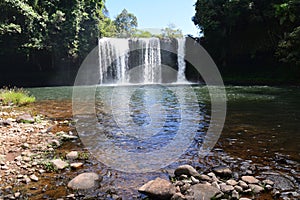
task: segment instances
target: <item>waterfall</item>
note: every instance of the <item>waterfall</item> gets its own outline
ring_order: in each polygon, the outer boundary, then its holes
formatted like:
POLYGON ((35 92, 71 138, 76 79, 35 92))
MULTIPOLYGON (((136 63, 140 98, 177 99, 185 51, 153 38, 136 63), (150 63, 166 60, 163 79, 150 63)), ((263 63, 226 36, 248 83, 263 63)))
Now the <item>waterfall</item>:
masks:
POLYGON ((160 42, 158 38, 151 38, 149 39, 144 39, 145 46, 144 65, 144 83, 161 83, 161 59, 160 42))
POLYGON ((174 49, 176 46, 176 41, 166 40, 161 40, 158 38, 138 38, 134 39, 116 38, 103 38, 98 40, 99 46, 98 44, 99 68, 100 77, 99 84, 106 84, 116 83, 120 84, 139 83, 152 84, 161 83, 164 81, 179 82, 186 82, 185 75, 185 62, 184 58, 185 52, 185 39, 177 39, 178 48, 174 49), (178 73, 170 80, 170 74, 166 74, 162 69, 163 64, 169 67, 170 61, 171 57, 172 66, 178 64, 178 73), (165 48, 165 47, 172 48, 172 52, 177 52, 178 57, 177 61, 173 59, 165 48), (130 73, 133 68, 139 69, 138 73, 130 73), (161 51, 161 47, 164 47, 166 54, 161 51))
POLYGON ((178 52, 177 56, 178 69, 177 82, 186 82, 185 74, 185 70, 186 66, 184 55, 185 57, 185 38, 179 38, 177 39, 178 45, 178 52))

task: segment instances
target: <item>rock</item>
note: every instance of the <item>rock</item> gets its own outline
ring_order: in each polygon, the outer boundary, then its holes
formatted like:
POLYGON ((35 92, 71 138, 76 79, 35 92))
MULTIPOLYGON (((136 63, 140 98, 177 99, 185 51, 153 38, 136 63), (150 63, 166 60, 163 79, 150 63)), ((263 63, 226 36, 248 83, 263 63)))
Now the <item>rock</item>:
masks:
POLYGON ((233 190, 232 193, 232 199, 239 199, 239 193, 235 190, 233 190))
POLYGON ((29 177, 32 181, 38 182, 37 181, 39 180, 37 176, 33 174, 29 177))
POLYGON ((35 121, 35 120, 32 116, 28 114, 23 114, 25 115, 21 115, 17 117, 16 121, 19 123, 34 123, 35 121))
POLYGON ((203 174, 201 175, 200 176, 200 180, 206 181, 210 182, 212 179, 208 176, 203 174))
POLYGON ((239 183, 239 184, 243 189, 247 189, 248 187, 248 186, 245 182, 240 180, 239 183))
POLYGON ((78 157, 78 152, 76 151, 72 151, 70 152, 66 155, 66 158, 69 160, 76 160, 78 157))
POLYGON ((94 188, 96 185, 96 181, 100 180, 99 175, 95 173, 82 173, 74 178, 69 182, 67 186, 72 189, 75 190, 82 190, 94 188))
POLYGON ((255 184, 259 183, 259 180, 252 176, 242 176, 241 179, 245 182, 251 184, 255 184))
POLYGON ((272 185, 270 186, 274 185, 274 182, 268 179, 264 180, 263 179, 262 183, 268 185, 272 185))
POLYGON ((232 179, 229 180, 228 181, 227 179, 226 184, 233 186, 234 186, 238 184, 239 183, 232 179))
POLYGON ((23 143, 22 146, 23 149, 28 149, 30 147, 28 143, 23 143))
POLYGON ((152 180, 145 184, 137 190, 139 191, 139 192, 147 195, 152 198, 157 199, 162 199, 160 200, 166 199, 166 200, 171 198, 175 193, 176 189, 174 185, 172 185, 169 181, 159 178, 154 179, 156 180, 152 180))
POLYGON ((215 187, 220 190, 221 190, 221 188, 219 184, 215 181, 211 184, 214 188, 215 187))
POLYGON ((180 166, 176 169, 174 173, 175 175, 175 176, 179 177, 180 175, 185 174, 183 175, 193 176, 197 178, 201 177, 200 176, 200 175, 192 166, 188 165, 182 165, 180 166))
POLYGON ((60 159, 54 159, 56 160, 51 160, 52 165, 53 164, 55 168, 60 170, 66 168, 68 165, 68 163, 64 161, 63 161, 60 159))
POLYGON ((240 186, 236 185, 235 187, 234 185, 234 189, 238 192, 242 192, 243 190, 244 189, 240 186))
POLYGON ((192 184, 198 184, 200 181, 194 177, 192 175, 191 178, 192 184))
POLYGON ((225 193, 228 193, 234 190, 234 187, 230 185, 222 184, 220 184, 221 191, 225 193))
POLYGON ((19 198, 21 194, 20 192, 16 192, 15 194, 14 192, 14 197, 17 198, 19 198))
POLYGON ((0 120, 0 125, 5 126, 10 126, 11 125, 11 121, 7 120, 0 120))
POLYGON ((284 175, 278 175, 280 174, 276 175, 275 174, 273 175, 266 176, 268 177, 266 178, 274 182, 274 186, 273 187, 282 191, 286 191, 293 190, 295 188, 295 184, 289 179, 283 176, 284 175))
POLYGON ((220 190, 212 186, 210 186, 206 184, 197 184, 192 186, 191 187, 191 192, 188 194, 187 199, 204 200, 209 200, 214 197, 220 193, 220 190))
POLYGON ((252 200, 249 198, 241 198, 238 200, 252 200))
POLYGON ((59 147, 60 146, 60 142, 58 140, 54 139, 52 141, 51 139, 50 145, 52 146, 59 147))
POLYGON ((61 135, 61 138, 64 140, 73 140, 79 138, 76 136, 66 134, 62 134, 64 135, 61 135))
POLYGON ((79 168, 83 166, 83 163, 72 163, 70 164, 71 168, 75 168, 75 169, 79 168))
POLYGON ((218 166, 220 167, 213 168, 213 172, 221 176, 231 176, 232 174, 232 173, 231 169, 225 166, 218 166))
POLYGON ((186 200, 185 196, 183 194, 179 193, 176 193, 172 196, 171 200, 186 200))
POLYGON ((264 188, 258 185, 253 184, 249 184, 249 188, 255 193, 260 193, 265 190, 264 189, 264 188))

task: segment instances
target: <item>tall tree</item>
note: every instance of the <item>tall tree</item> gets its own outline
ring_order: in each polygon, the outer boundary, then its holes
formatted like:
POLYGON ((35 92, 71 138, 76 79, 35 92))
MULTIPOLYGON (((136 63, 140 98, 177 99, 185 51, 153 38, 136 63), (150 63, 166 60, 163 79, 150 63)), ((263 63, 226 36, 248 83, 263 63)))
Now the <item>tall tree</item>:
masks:
POLYGON ((123 11, 116 17, 114 22, 116 27, 117 35, 119 37, 132 37, 136 31, 138 24, 136 16, 134 14, 130 13, 125 9, 123 9, 123 11))

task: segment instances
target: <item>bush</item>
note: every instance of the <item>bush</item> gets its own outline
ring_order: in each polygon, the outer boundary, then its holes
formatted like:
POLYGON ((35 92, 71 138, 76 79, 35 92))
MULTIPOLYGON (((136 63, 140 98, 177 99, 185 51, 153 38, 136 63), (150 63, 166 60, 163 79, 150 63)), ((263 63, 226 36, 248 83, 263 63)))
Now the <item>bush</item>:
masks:
POLYGON ((29 95, 28 91, 27 91, 23 89, 15 88, 11 89, 5 88, 0 90, 0 105, 5 105, 3 106, 11 105, 22 106, 31 103, 35 102, 35 97, 29 95))

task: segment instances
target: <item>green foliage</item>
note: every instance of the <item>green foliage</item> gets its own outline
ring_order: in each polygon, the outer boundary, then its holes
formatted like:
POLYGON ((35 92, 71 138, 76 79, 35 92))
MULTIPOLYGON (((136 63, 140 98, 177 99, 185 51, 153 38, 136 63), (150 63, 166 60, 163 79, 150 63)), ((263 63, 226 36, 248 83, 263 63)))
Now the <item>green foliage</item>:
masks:
POLYGON ((102 22, 101 20, 99 27, 100 25, 100 36, 103 37, 115 37, 116 35, 116 27, 114 21, 113 21, 109 18, 104 16, 102 22))
POLYGON ((15 88, 13 89, 1 89, 0 92, 0 104, 5 105, 13 105, 20 106, 27 105, 27 104, 35 102, 35 97, 31 96, 28 92, 23 89, 19 89, 15 88))
POLYGON ((161 30, 162 32, 162 34, 158 37, 167 38, 182 38, 183 36, 182 31, 180 29, 176 28, 176 25, 174 24, 169 24, 167 27, 161 30))
POLYGON ((102 15, 103 0, 96 1, 94 0, 86 0, 60 1, 56 0, 50 1, 26 0, 4 0, 0 2, 0 48, 3 50, 1 54, 11 54, 18 53, 25 54, 30 59, 34 59, 38 53, 36 52, 46 51, 52 54, 53 62, 57 60, 75 59, 79 57, 83 57, 96 45, 100 30, 100 23, 102 15))
POLYGON ((298 27, 300 23, 300 4, 298 0, 266 0, 262 1, 258 0, 198 0, 195 5, 196 13, 193 19, 194 23, 198 26, 202 34, 201 43, 207 49, 219 66, 230 66, 238 64, 243 65, 253 63, 257 65, 274 65, 274 63, 279 63, 279 60, 294 64, 298 57, 300 49, 295 47, 300 44, 295 41, 299 40, 298 27), (278 59, 274 56, 276 51, 280 58, 278 59))
POLYGON ((153 34, 148 31, 141 30, 137 30, 136 33, 134 33, 133 37, 140 38, 150 38, 154 36, 153 34))
POLYGON ((131 37, 135 34, 138 24, 136 16, 134 14, 130 13, 125 9, 123 9, 123 11, 115 18, 114 22, 116 27, 117 35, 119 37, 131 37))

